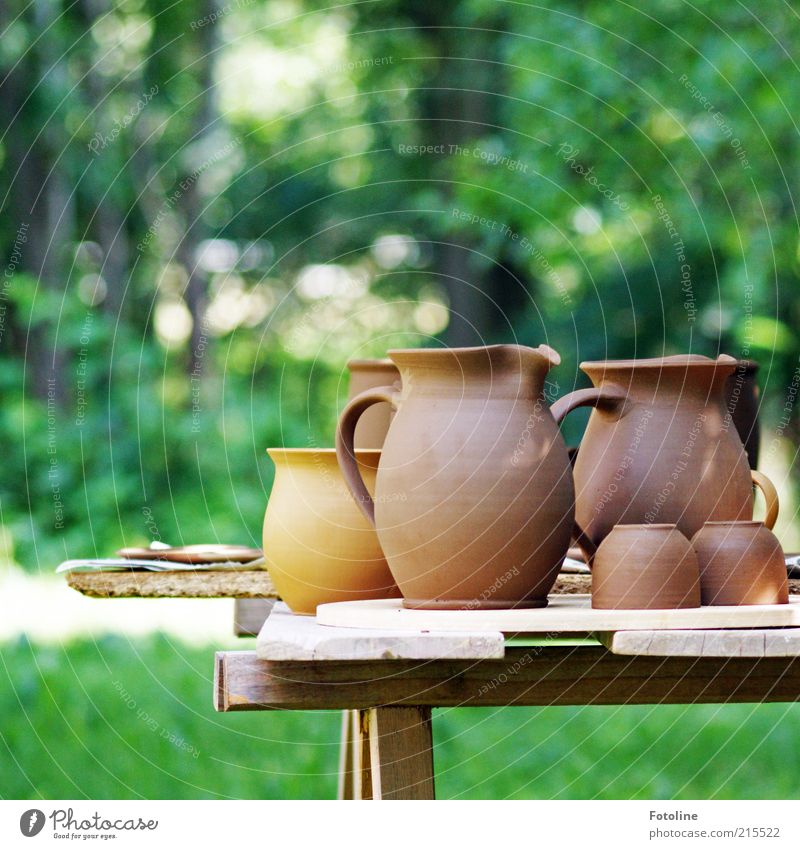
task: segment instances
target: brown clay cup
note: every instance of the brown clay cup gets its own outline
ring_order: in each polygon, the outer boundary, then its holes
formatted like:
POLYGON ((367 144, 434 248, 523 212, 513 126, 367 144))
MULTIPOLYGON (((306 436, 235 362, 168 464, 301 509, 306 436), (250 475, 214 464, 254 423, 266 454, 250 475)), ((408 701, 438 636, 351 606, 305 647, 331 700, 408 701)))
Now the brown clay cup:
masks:
POLYGON ((616 525, 597 549, 592 570, 592 607, 602 609, 666 609, 695 608, 701 606, 701 598, 698 561, 690 542, 673 524, 616 525))
POLYGON ((707 522, 692 538, 692 545, 699 561, 702 603, 708 605, 786 604, 789 600, 787 573, 784 553, 778 539, 763 523, 754 521, 707 522))

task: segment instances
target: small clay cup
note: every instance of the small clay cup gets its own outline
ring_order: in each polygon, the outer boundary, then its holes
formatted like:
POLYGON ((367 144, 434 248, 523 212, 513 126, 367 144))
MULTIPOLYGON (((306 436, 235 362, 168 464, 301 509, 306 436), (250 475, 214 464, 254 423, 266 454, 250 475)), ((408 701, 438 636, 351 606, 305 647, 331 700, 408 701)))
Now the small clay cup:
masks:
POLYGON ((602 609, 671 609, 700 607, 701 601, 698 561, 689 540, 672 524, 637 524, 633 525, 616 525, 597 549, 592 566, 592 607, 602 609))
POLYGON ((786 604, 789 600, 787 573, 784 553, 778 539, 763 523, 755 521, 716 521, 707 523, 692 537, 692 545, 697 555, 700 571, 702 603, 708 605, 786 604))

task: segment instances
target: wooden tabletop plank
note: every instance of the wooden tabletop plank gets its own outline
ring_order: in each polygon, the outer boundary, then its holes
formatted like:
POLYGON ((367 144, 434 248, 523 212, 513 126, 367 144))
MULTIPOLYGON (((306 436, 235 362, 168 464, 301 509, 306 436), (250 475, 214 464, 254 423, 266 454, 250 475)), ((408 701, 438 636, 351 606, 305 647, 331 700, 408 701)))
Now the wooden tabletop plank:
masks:
POLYGON ((439 707, 522 705, 544 706, 553 705, 758 702, 800 701, 800 658, 663 658, 616 655, 599 646, 508 648, 503 660, 463 661, 308 661, 300 662, 259 660, 253 652, 219 652, 216 657, 215 709, 222 711, 277 709, 347 709, 399 704, 439 707))
POLYGON ((616 631, 597 635, 598 639, 612 652, 619 655, 709 657, 746 657, 751 658, 800 656, 800 628, 773 628, 767 629, 693 630, 616 631))
POLYGON ((277 594, 268 572, 261 570, 245 571, 231 570, 169 571, 155 572, 131 570, 127 571, 67 572, 67 582, 70 587, 88 596, 100 598, 128 598, 132 597, 151 598, 169 597, 206 598, 232 597, 237 598, 276 598, 277 594))
POLYGON ((386 660, 409 659, 474 659, 503 658, 505 649, 505 639, 501 632, 419 632, 337 628, 328 627, 317 624, 315 617, 294 615, 284 603, 278 602, 257 637, 256 654, 258 658, 269 660, 386 660))

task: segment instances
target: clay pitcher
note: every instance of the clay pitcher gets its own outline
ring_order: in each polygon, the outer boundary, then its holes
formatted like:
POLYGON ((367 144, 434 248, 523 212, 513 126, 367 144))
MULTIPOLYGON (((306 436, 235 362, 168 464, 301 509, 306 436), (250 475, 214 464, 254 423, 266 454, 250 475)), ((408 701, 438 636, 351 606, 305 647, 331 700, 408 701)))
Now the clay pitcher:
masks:
POLYGON ((689 539, 708 521, 751 520, 753 512, 753 483, 762 489, 767 502, 767 526, 771 527, 777 517, 778 500, 775 488, 765 476, 750 470, 745 449, 726 409, 726 382, 736 368, 737 360, 724 354, 713 360, 699 355, 684 355, 664 358, 581 363, 581 368, 591 379, 595 387, 570 393, 553 404, 553 414, 558 423, 577 406, 594 407, 574 465, 574 478, 577 495, 576 522, 597 546, 616 524, 673 523, 689 539))
POLYGON ((388 353, 401 372, 401 384, 367 391, 350 401, 340 418, 336 441, 339 464, 357 503, 374 526, 391 571, 409 607, 471 609, 544 606, 565 555, 573 526, 574 492, 566 448, 543 392, 547 370, 561 361, 557 353, 543 344, 537 350, 511 344, 483 348, 394 350, 388 353), (367 492, 353 458, 353 436, 361 413, 380 402, 389 402, 396 410, 383 447, 373 500, 367 492))
MULTIPOLYGON (((368 389, 390 385, 401 379, 396 365, 390 359, 352 359, 346 364, 350 374, 348 393, 348 401, 368 389)), ((355 449, 378 449, 382 448, 394 411, 390 404, 383 402, 374 405, 362 415, 356 427, 355 440, 355 449)))
POLYGON ((759 368, 758 363, 752 360, 742 360, 737 363, 735 371, 727 380, 726 389, 726 405, 739 435, 744 445, 750 467, 757 468, 760 436, 759 415, 760 404, 759 389, 756 376, 759 368))

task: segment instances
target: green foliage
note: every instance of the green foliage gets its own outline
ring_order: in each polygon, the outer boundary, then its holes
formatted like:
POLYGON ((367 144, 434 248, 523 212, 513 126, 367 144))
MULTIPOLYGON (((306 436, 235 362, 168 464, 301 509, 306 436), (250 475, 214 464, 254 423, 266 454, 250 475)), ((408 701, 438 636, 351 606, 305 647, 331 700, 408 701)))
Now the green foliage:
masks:
MULTIPOLYGON (((5 718, 0 736, 0 774, 5 798, 332 798, 337 790, 339 712, 287 712, 214 714, 210 700, 213 648, 191 648, 159 636, 131 644, 115 636, 63 646, 32 645, 23 639, 0 647, 0 710, 5 718)), ((433 724, 438 798, 655 798, 795 798, 797 777, 785 754, 793 745, 793 727, 800 705, 756 705, 469 709, 435 711, 433 724)))
MULTIPOLYGON (((8 450, 0 503, 19 560, 30 568, 151 538, 256 541, 272 472, 263 452, 269 445, 331 445, 335 416, 346 392, 342 366, 350 356, 381 355, 390 347, 466 340, 447 320, 448 305, 472 324, 474 339, 554 344, 564 359, 554 379, 565 392, 581 378, 576 365, 585 358, 721 351, 761 359, 767 422, 778 415, 797 364, 798 256, 793 174, 797 172, 797 71, 786 52, 800 25, 780 4, 767 3, 755 17, 737 4, 697 10, 662 0, 644 9, 609 3, 391 2, 322 8, 302 2, 241 4, 221 13, 200 0, 170 6, 127 0, 96 14, 86 5, 43 4, 38 19, 22 3, 11 2, 0 57, 11 120, 2 144, 0 247, 13 265, 3 284, 0 433, 8 450), (47 43, 33 42, 43 14, 50 26, 47 43)), ((796 434, 794 409, 781 437, 796 434)))
MULTIPOLYGON (((0 531, 7 553, 27 568, 49 571, 60 561, 152 540, 257 542, 272 475, 267 446, 332 445, 336 415, 345 400, 347 358, 382 355, 391 346, 509 341, 552 344, 563 356, 553 379, 564 393, 584 380, 576 366, 584 359, 718 351, 760 359, 766 444, 798 441, 797 406, 786 401, 798 361, 798 71, 790 51, 800 35, 794 4, 689 4, 655 0, 642 7, 599 0, 522 3, 487 0, 402 0, 327 6, 297 0, 219 5, 201 0, 171 4, 134 0, 102 4, 8 0, 0 6, 0 255, 0 440, 5 448, 0 490, 0 531)), ((337 717, 294 715, 214 717, 208 710, 210 654, 146 643, 139 654, 171 685, 159 692, 144 665, 130 668, 131 647, 111 640, 61 649, 15 645, 2 652, 14 688, 0 688, 6 747, 0 754, 8 796, 296 796, 332 793, 337 717), (202 750, 198 760, 152 732, 122 701, 104 664, 108 659, 124 685, 160 724, 202 750), (86 691, 61 674, 72 663, 86 691), (116 753, 111 774, 101 764, 110 750, 116 753)), ((436 718, 441 796, 789 796, 794 791, 783 753, 789 746, 785 707, 445 711, 436 718), (759 784, 746 781, 742 763, 758 766, 759 784)))

